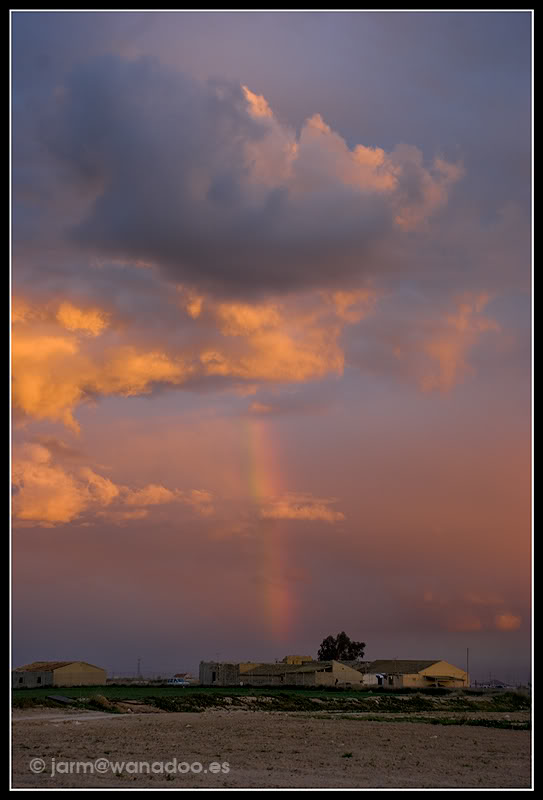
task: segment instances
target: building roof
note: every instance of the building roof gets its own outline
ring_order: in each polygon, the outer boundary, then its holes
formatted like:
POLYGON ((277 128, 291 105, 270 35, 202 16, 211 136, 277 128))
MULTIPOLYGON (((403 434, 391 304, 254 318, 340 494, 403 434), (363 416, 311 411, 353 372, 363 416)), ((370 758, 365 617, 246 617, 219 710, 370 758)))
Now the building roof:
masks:
POLYGON ((365 671, 371 674, 385 673, 398 674, 416 674, 441 661, 440 659, 428 660, 409 660, 390 659, 386 660, 376 660, 368 664, 365 671))
POLYGON ((283 662, 279 663, 261 664, 243 673, 243 676, 256 676, 279 675, 289 673, 306 673, 310 672, 323 671, 332 666, 333 661, 314 661, 301 664, 288 664, 283 662))
POLYGON ((338 663, 351 668, 361 672, 366 672, 368 666, 372 663, 368 661, 352 660, 342 660, 338 663))
POLYGON ((23 666, 17 667, 15 671, 35 672, 38 671, 51 671, 74 664, 82 664, 96 668, 94 665, 87 664, 87 662, 75 661, 37 661, 23 666))

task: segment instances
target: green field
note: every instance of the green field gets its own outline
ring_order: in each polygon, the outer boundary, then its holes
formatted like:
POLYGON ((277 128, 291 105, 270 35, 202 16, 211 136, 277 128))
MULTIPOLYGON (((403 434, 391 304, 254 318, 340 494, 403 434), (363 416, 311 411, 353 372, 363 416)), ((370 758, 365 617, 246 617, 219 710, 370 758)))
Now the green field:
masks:
POLYGON ((135 701, 168 712, 197 712, 216 708, 294 712, 320 711, 368 713, 389 713, 446 712, 481 712, 530 711, 530 696, 524 693, 498 692, 484 698, 477 693, 471 697, 460 691, 444 695, 440 693, 395 693, 327 690, 295 688, 285 689, 242 687, 229 688, 199 687, 107 685, 87 687, 44 687, 36 689, 17 689, 13 691, 13 708, 28 708, 42 705, 59 707, 49 696, 60 695, 70 698, 81 708, 92 708, 115 713, 126 713, 127 707, 122 705, 124 701, 135 701))
POLYGON ((76 698, 99 695, 112 699, 139 699, 143 701, 150 697, 164 697, 168 698, 194 696, 200 697, 205 696, 215 698, 253 696, 259 697, 307 696, 324 699, 342 697, 364 697, 371 696, 372 692, 364 692, 352 690, 333 691, 297 688, 290 689, 258 687, 214 687, 196 686, 190 687, 168 686, 149 686, 108 685, 104 686, 72 687, 46 687, 23 689, 14 689, 12 693, 13 699, 24 698, 40 699, 52 695, 59 695, 76 698))

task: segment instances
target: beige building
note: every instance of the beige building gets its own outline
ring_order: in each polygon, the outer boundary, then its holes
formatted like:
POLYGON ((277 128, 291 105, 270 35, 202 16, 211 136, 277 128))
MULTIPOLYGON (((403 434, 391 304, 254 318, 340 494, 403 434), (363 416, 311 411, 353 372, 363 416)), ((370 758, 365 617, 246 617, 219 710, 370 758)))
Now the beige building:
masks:
POLYGON ((299 665, 310 662, 314 661, 313 657, 309 656, 289 655, 282 660, 285 664, 295 665, 299 665))
POLYGON ((238 686, 243 678, 239 677, 245 672, 259 665, 257 662, 244 662, 240 663, 224 662, 213 662, 200 662, 199 669, 199 682, 201 685, 216 686, 238 686))
POLYGON ((410 687, 414 688, 437 687, 457 688, 469 686, 469 676, 465 671, 442 660, 410 660, 391 659, 387 660, 377 660, 361 665, 364 686, 382 686, 392 688, 399 688, 410 687))
POLYGON ((48 686, 72 686, 105 685, 107 677, 106 670, 84 662, 54 661, 56 662, 35 662, 15 669, 12 673, 13 688, 48 686))
POLYGON ((337 661, 312 661, 299 656, 289 657, 278 663, 258 663, 246 662, 238 664, 211 662, 201 662, 199 676, 201 685, 230 686, 242 685, 250 686, 362 686, 364 677, 362 673, 337 661))

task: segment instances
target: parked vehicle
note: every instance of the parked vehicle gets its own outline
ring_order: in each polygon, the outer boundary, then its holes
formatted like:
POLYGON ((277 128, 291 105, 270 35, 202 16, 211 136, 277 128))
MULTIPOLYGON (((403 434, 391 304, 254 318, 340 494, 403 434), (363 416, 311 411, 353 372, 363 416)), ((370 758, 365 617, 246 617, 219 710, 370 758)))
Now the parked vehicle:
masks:
POLYGON ((181 686, 185 687, 190 685, 189 681, 186 680, 181 678, 172 678, 167 680, 167 685, 170 685, 181 686))

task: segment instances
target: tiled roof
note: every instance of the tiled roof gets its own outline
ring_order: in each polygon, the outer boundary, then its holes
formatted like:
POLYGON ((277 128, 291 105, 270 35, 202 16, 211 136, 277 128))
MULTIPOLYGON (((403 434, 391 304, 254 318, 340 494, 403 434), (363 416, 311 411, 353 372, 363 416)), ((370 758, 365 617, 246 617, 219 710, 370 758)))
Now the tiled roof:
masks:
POLYGON ((386 660, 376 660, 368 664, 364 672, 371 674, 381 673, 404 674, 414 674, 418 673, 434 664, 439 663, 440 659, 428 660, 403 660, 390 659, 386 660))
POLYGON ((36 672, 34 671, 52 671, 57 669, 75 664, 80 664, 97 669, 102 669, 86 662, 76 661, 37 661, 23 666, 17 667, 14 671, 36 672))
POLYGON ((38 661, 16 668, 16 671, 23 671, 27 672, 40 671, 50 671, 76 663, 80 662, 68 661, 38 661))
POLYGON ((251 669, 244 672, 241 677, 253 675, 255 676, 278 675, 294 673, 305 673, 319 671, 323 671, 327 668, 331 667, 332 661, 322 662, 318 662, 307 662, 303 664, 297 665, 282 663, 261 664, 251 669))

